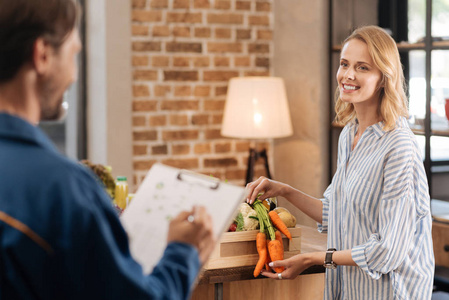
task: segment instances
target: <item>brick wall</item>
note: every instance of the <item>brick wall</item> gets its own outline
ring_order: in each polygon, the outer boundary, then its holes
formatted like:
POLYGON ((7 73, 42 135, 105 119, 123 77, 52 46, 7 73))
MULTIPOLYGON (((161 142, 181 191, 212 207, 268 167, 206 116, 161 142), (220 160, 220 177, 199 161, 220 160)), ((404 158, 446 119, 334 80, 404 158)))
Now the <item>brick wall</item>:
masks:
MULTIPOLYGON (((133 94, 133 154, 134 182, 137 187, 153 163, 159 162, 181 168, 193 170, 238 184, 244 184, 248 151, 249 141, 221 137, 220 132, 228 80, 233 77, 244 76, 271 76, 271 64, 273 53, 273 0, 262 1, 216 0, 132 0, 132 38, 133 94)), ((257 145, 268 148, 270 156, 272 145, 272 140, 267 140, 257 145)), ((264 175, 261 161, 256 168, 256 175, 264 175)))

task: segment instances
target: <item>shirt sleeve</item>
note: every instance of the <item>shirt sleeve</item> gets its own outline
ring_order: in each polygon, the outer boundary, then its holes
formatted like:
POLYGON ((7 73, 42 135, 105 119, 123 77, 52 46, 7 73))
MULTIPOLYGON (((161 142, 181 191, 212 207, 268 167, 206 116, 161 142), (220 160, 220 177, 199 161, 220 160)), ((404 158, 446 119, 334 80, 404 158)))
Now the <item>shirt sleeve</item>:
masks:
POLYGON ((361 268, 374 279, 379 279, 381 275, 396 269, 401 265, 410 249, 415 231, 416 223, 416 211, 414 199, 413 182, 414 169, 413 165, 414 159, 414 152, 410 142, 406 140, 398 140, 394 148, 385 159, 384 164, 383 183, 383 187, 380 201, 378 219, 379 228, 378 232, 371 234, 365 243, 352 248, 352 257, 359 267, 361 268))
POLYGON ((78 186, 71 181, 65 188, 64 195, 70 194, 72 199, 69 203, 73 203, 63 217, 66 225, 61 236, 61 243, 65 245, 56 249, 56 254, 51 263, 54 272, 59 274, 56 284, 60 286, 61 294, 53 298, 66 299, 189 299, 192 287, 200 268, 198 251, 193 246, 182 243, 169 243, 160 261, 149 275, 144 274, 142 268, 132 257, 130 253, 127 236, 110 202, 103 190, 95 182, 87 181, 78 186))

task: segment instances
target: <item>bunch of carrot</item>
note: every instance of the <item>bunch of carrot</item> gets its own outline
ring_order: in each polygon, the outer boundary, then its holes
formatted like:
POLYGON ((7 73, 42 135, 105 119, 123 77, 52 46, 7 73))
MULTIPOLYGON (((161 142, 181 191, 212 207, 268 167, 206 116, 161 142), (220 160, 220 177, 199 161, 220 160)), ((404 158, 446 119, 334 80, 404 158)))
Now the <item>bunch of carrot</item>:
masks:
MULTIPOLYGON (((283 222, 279 217, 277 213, 273 211, 268 212, 267 208, 262 203, 260 200, 256 200, 253 204, 253 209, 256 210, 260 226, 260 230, 256 237, 256 245, 259 256, 259 259, 253 273, 254 277, 257 277, 264 266, 266 270, 270 270, 268 263, 271 261, 283 260, 284 255, 284 251, 281 232, 291 240, 291 235, 285 224, 283 222), (279 230, 275 232, 275 226, 279 230)), ((278 273, 283 271, 284 267, 278 267, 273 270, 278 273)))

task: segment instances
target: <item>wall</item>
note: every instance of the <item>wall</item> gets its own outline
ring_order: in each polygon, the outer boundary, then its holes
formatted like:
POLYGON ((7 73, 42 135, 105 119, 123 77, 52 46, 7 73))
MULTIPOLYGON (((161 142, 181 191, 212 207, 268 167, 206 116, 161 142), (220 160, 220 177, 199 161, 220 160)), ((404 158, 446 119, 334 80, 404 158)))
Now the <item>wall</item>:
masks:
MULTIPOLYGON (((243 184, 246 170, 246 162, 249 142, 245 140, 234 140, 221 137, 220 132, 228 80, 233 77, 244 76, 271 76, 273 49, 273 1, 185 0, 132 0, 132 74, 133 78, 132 127, 134 180, 137 185, 141 182, 148 169, 156 162, 197 171, 239 184, 243 184)), ((259 164, 257 175, 263 174, 263 169, 259 164)), ((271 141, 264 141, 263 146, 271 147, 271 141)))

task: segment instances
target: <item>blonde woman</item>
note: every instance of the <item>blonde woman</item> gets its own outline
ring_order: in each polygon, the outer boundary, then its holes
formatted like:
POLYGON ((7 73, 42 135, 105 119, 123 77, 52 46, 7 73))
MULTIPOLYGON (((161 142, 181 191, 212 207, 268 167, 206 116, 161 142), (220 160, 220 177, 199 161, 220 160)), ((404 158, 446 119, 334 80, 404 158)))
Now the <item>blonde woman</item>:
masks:
POLYGON ((277 274, 263 271, 262 275, 278 279, 292 279, 310 266, 324 263, 326 274, 325 299, 430 299, 433 285, 434 259, 431 232, 430 202, 426 177, 416 140, 407 123, 407 101, 404 90, 404 79, 396 43, 385 31, 376 26, 367 26, 355 30, 344 42, 340 59, 340 66, 336 76, 337 82, 336 121, 344 126, 339 139, 337 170, 322 199, 316 199, 288 185, 262 177, 246 186, 249 191, 248 203, 252 203, 258 194, 263 192, 262 197, 282 196, 319 223, 317 230, 328 233, 328 251, 301 254, 282 261, 274 262, 274 266, 285 266, 285 271, 277 274))

